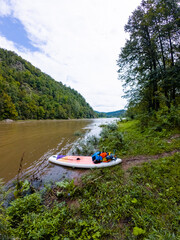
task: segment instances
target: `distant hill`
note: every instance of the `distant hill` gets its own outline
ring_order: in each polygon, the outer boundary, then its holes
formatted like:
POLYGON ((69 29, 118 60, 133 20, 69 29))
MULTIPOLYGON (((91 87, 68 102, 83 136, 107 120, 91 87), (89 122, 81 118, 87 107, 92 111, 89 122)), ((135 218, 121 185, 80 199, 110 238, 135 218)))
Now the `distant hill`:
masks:
POLYGON ((119 110, 117 111, 104 113, 108 116, 106 117, 119 117, 123 115, 126 111, 124 110, 119 110))
POLYGON ((56 119, 79 118, 92 118, 96 116, 96 114, 90 106, 78 92, 64 85, 60 82, 56 81, 48 75, 42 72, 31 64, 13 52, 0 48, 0 120, 9 118, 12 119, 56 119))
POLYGON ((97 112, 98 116, 101 117, 107 117, 109 118, 114 117, 118 117, 116 118, 123 116, 123 114, 127 111, 123 109, 124 110, 120 110, 111 112, 97 112))

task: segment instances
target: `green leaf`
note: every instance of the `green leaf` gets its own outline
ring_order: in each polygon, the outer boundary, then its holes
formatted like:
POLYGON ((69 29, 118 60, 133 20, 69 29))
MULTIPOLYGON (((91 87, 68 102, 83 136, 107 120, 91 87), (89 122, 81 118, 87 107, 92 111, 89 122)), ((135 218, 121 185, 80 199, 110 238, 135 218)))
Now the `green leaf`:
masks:
POLYGON ((136 198, 134 198, 130 201, 135 204, 136 203, 138 202, 136 198))
POLYGON ((141 228, 137 227, 134 227, 133 230, 133 234, 136 236, 143 234, 145 234, 146 231, 141 228))

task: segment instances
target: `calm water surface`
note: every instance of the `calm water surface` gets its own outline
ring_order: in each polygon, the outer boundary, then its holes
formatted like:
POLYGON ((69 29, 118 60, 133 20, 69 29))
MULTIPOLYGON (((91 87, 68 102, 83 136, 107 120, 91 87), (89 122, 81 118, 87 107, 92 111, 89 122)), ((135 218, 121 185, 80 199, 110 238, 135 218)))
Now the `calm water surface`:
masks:
POLYGON ((57 180, 66 177, 75 177, 81 173, 81 171, 54 165, 48 162, 48 158, 52 155, 57 153, 66 154, 70 153, 73 146, 78 139, 74 133, 79 131, 85 134, 84 137, 88 135, 98 135, 100 132, 100 125, 106 123, 113 121, 115 119, 91 119, 87 120, 45 120, 21 121, 9 123, 1 122, 0 125, 0 177, 6 182, 15 178, 19 168, 20 160, 24 154, 22 172, 26 176, 31 176, 40 177, 44 181, 57 180))

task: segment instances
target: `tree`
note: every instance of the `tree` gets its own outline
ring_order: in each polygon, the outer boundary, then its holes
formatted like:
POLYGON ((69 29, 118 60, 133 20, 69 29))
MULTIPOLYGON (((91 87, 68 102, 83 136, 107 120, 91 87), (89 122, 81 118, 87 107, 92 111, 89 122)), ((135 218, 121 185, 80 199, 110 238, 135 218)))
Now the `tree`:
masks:
POLYGON ((1 92, 0 93, 1 97, 0 98, 0 117, 1 121, 3 119, 8 119, 8 118, 12 119, 16 119, 18 115, 17 111, 16 110, 15 106, 12 102, 11 97, 6 94, 7 93, 1 92))
POLYGON ((90 117, 92 118, 96 116, 92 108, 87 104, 85 100, 78 92, 71 88, 66 86, 61 83, 56 81, 46 74, 43 73, 38 69, 33 66, 28 62, 24 60, 13 52, 5 50, 0 48, 0 115, 0 119, 8 118, 29 119, 43 119, 52 118, 64 119, 71 118, 90 117), (83 108, 83 114, 81 113, 83 108))
POLYGON ((126 93, 126 97, 130 97, 130 103, 134 102, 133 106, 142 106, 142 109, 150 112, 153 110, 157 111, 162 105, 167 105, 169 108, 171 104, 176 104, 176 99, 178 99, 178 93, 180 89, 179 78, 180 80, 180 60, 178 56, 179 50, 179 37, 178 33, 179 29, 180 21, 179 22, 180 10, 177 0, 143 0, 140 5, 129 18, 128 22, 125 27, 125 31, 130 34, 130 38, 126 42, 125 46, 122 49, 117 62, 119 69, 118 71, 120 80, 124 81, 124 87, 131 87, 126 93))

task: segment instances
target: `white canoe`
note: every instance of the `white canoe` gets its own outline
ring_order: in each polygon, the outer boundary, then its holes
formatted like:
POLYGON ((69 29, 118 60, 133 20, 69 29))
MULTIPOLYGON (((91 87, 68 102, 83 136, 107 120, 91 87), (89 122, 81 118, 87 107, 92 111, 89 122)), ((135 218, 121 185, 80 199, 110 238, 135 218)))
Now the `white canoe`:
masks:
POLYGON ((75 168, 101 168, 113 166, 118 164, 122 162, 122 160, 118 158, 109 162, 105 162, 97 163, 98 164, 93 163, 92 158, 91 156, 72 156, 58 155, 54 155, 49 158, 49 162, 63 166, 65 166, 75 168))

